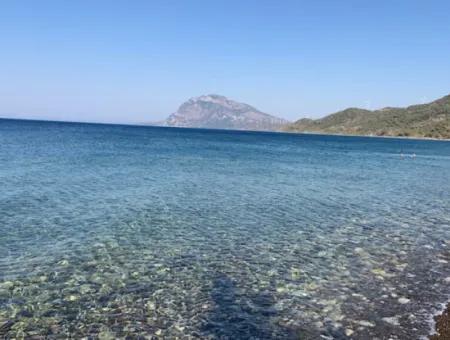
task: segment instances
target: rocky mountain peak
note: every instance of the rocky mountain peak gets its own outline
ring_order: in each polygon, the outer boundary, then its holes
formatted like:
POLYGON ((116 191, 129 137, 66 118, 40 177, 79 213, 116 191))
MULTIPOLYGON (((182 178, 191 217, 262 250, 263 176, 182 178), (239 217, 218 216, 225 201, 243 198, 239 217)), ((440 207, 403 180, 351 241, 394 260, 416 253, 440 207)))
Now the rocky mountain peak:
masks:
POLYGON ((169 116, 164 125, 168 126, 230 129, 255 130, 275 130, 288 122, 284 120, 262 112, 247 104, 234 101, 224 96, 215 94, 210 94, 191 98, 182 104, 176 112, 169 116))

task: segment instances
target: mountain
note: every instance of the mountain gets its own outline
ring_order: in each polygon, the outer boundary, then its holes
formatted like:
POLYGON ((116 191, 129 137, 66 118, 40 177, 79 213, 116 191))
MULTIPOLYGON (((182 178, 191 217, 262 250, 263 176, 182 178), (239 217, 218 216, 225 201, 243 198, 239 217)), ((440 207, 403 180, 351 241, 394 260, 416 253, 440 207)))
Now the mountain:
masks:
POLYGON ((404 108, 395 108, 389 107, 382 109, 373 111, 356 108, 349 108, 316 120, 304 118, 283 127, 283 131, 298 132, 312 132, 336 134, 372 135, 383 136, 404 136, 438 138, 450 138, 450 94, 431 103, 419 105, 415 105, 404 108))
POLYGON ((172 114, 161 125, 179 127, 193 127, 223 129, 254 130, 277 130, 283 125, 289 123, 289 121, 266 114, 247 104, 237 102, 220 95, 210 94, 192 98, 181 105, 176 112, 172 114))

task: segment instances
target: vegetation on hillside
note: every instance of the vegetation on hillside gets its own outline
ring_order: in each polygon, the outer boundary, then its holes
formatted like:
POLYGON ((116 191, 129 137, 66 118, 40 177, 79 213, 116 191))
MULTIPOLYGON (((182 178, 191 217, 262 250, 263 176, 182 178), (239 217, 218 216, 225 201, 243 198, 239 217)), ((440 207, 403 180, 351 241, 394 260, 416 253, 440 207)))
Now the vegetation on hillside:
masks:
POLYGON ((284 131, 297 132, 312 132, 336 134, 346 134, 365 135, 388 136, 418 137, 437 138, 450 138, 450 95, 427 104, 417 105, 410 106, 406 108, 386 108, 373 111, 355 108, 350 108, 327 116, 323 118, 314 120, 310 119, 301 119, 284 127, 284 131))

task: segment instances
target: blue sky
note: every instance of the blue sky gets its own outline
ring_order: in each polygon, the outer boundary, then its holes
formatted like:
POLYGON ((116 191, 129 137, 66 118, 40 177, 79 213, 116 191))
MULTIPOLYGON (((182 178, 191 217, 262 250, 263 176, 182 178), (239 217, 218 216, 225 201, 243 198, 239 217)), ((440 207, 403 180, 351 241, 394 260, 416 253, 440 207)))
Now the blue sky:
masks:
POLYGON ((94 1, 41 1, 0 0, 0 117, 55 119, 60 120, 138 123, 159 120, 171 113, 187 98, 214 92, 253 105, 262 110, 291 120, 307 116, 318 117, 351 106, 378 108, 386 106, 401 106, 429 101, 450 93, 450 1, 444 1, 244 1, 187 1, 94 1))

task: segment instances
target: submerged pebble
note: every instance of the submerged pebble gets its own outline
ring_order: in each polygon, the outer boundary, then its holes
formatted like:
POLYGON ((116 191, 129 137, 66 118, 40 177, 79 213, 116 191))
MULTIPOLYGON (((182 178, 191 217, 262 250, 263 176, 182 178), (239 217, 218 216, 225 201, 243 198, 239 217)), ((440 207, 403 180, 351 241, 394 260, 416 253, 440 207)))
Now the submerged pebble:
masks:
POLYGON ((397 316, 393 316, 395 317, 383 317, 382 320, 390 324, 395 326, 399 326, 400 324, 398 319, 400 318, 397 316))
POLYGON ((345 335, 349 337, 353 335, 354 331, 352 329, 348 328, 346 329, 345 330, 345 335))
POLYGON ((369 321, 365 320, 360 320, 356 322, 358 324, 365 327, 375 327, 375 324, 369 321))
POLYGON ((398 302, 401 304, 406 304, 410 302, 410 299, 403 297, 402 297, 398 299, 398 302))

